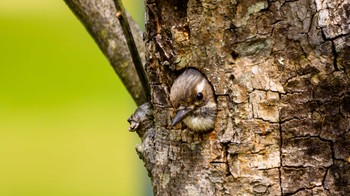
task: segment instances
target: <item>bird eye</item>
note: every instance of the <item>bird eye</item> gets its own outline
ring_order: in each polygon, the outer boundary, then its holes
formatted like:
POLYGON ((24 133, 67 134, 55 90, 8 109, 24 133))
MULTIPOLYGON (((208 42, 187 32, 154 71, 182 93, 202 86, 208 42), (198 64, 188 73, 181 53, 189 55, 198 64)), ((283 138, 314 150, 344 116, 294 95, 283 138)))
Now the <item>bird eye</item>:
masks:
POLYGON ((196 96, 196 99, 199 101, 203 99, 203 95, 200 91, 196 96))

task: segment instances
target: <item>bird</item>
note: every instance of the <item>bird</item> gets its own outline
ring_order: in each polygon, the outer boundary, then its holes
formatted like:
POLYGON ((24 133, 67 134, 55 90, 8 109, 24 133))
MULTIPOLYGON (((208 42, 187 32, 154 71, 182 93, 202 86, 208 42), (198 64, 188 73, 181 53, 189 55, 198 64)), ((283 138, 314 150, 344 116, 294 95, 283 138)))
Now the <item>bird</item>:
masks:
POLYGON ((170 92, 170 101, 172 105, 177 111, 177 112, 172 122, 171 127, 173 127, 180 122, 183 121, 186 126, 192 130, 196 132, 203 133, 208 132, 214 129, 217 113, 217 104, 213 88, 209 81, 207 79, 201 72, 196 69, 192 68, 188 68, 181 74, 175 80, 171 87, 170 92))

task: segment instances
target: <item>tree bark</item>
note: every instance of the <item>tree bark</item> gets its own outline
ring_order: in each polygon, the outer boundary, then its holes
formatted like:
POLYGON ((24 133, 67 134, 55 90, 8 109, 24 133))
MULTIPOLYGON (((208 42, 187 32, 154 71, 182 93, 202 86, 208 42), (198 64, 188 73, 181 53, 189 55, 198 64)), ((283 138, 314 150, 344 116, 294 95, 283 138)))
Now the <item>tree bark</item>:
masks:
POLYGON ((276 0, 222 0, 218 1, 206 0, 146 0, 146 14, 147 18, 145 39, 146 47, 146 72, 151 83, 152 101, 138 109, 131 119, 132 129, 136 129, 143 142, 137 146, 137 152, 144 162, 152 181, 153 189, 156 195, 347 195, 350 191, 350 82, 349 78, 350 64, 349 18, 350 2, 341 0, 298 0, 294 1, 276 0), (194 67, 204 73, 213 86, 218 100, 218 115, 215 128, 210 134, 198 134, 182 125, 171 128, 170 123, 176 112, 169 101, 169 90, 174 80, 184 67, 194 67))
MULTIPOLYGON (((349 77, 350 65, 350 2, 341 0, 222 0, 218 1, 208 0, 146 0, 146 14, 147 18, 145 38, 146 50, 146 72, 151 85, 152 101, 141 106, 129 120, 131 124, 130 130, 136 130, 143 142, 136 149, 151 178, 155 195, 347 195, 350 191, 350 81, 349 77), (195 67, 203 73, 213 85, 218 103, 218 115, 215 128, 211 133, 204 134, 195 133, 182 124, 171 129, 170 125, 175 112, 169 100, 169 90, 174 80, 185 67, 195 67)), ((65 0, 88 29, 113 65, 118 63, 114 56, 125 58, 122 51, 115 50, 122 45, 110 44, 121 38, 113 33, 116 28, 116 18, 103 15, 113 16, 115 11, 110 1, 93 1, 93 7, 86 2, 75 0, 65 0)), ((126 81, 132 81, 135 76, 126 76, 126 81)))

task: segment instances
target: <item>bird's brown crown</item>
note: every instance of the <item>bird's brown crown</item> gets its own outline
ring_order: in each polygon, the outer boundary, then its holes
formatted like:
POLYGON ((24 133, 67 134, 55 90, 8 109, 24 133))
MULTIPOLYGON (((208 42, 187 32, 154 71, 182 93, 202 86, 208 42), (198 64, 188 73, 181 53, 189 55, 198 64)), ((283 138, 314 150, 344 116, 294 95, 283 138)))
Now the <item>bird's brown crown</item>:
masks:
POLYGON ((178 108, 181 106, 185 106, 187 107, 192 105, 196 105, 198 106, 202 105, 207 101, 214 98, 213 91, 211 86, 208 81, 202 73, 195 69, 191 68, 186 70, 176 79, 171 88, 170 100, 173 105, 173 107, 178 108))

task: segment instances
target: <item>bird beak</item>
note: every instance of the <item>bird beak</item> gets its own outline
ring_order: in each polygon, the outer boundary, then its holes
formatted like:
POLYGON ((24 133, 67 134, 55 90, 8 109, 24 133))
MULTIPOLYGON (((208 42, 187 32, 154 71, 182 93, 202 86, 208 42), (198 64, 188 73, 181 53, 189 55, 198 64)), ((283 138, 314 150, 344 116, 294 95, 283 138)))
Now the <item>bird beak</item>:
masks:
POLYGON ((190 108, 180 107, 179 110, 178 110, 176 115, 172 122, 171 127, 173 127, 177 124, 189 114, 192 110, 192 108, 190 108))

